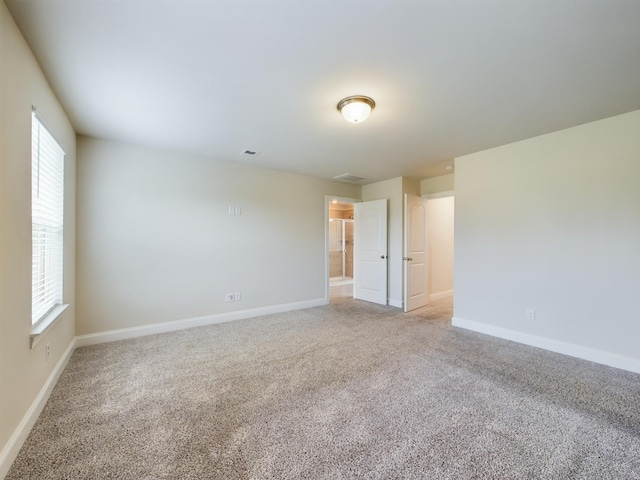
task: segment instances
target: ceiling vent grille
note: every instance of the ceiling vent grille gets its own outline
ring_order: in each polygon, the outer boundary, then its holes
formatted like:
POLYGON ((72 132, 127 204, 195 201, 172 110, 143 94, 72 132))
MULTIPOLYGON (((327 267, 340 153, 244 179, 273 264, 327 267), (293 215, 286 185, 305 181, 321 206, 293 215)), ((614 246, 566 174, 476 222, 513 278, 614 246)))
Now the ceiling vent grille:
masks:
POLYGON ((356 183, 361 181, 366 180, 366 177, 361 177, 356 175, 352 175, 348 173, 344 173, 333 177, 335 180, 352 183, 356 183))
POLYGON ((239 155, 242 156, 250 157, 254 157, 260 154, 260 152, 258 151, 246 149, 246 150, 241 151, 239 155))

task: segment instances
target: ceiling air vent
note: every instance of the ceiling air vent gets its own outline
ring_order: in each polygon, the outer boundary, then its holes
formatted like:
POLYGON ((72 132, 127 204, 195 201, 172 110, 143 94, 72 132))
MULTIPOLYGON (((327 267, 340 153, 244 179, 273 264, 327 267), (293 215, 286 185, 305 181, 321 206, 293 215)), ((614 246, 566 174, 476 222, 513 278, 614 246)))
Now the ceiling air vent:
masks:
POLYGON ((352 175, 348 173, 344 173, 333 177, 335 180, 352 183, 356 183, 366 179, 366 177, 361 177, 356 175, 352 175))

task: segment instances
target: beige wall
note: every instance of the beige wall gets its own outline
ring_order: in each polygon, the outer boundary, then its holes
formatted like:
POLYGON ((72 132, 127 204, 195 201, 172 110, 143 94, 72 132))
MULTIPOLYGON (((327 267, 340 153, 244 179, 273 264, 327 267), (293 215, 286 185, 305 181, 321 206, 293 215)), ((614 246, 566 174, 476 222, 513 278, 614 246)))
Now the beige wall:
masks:
POLYGON ((360 197, 359 186, 180 154, 137 147, 85 137, 78 137, 78 312, 77 331, 79 335, 295 302, 323 299, 325 294, 325 195, 360 197), (241 302, 225 302, 225 293, 241 292, 241 302), (241 207, 241 215, 228 216, 229 205, 241 207))
MULTIPOLYGON (((74 338, 75 306, 75 133, 30 50, 17 28, 4 3, 0 2, 0 236, 0 307, 2 311, 0 319, 0 462, 9 454, 9 441, 63 354, 74 338), (47 126, 65 151, 65 220, 64 300, 71 305, 64 315, 34 348, 30 350, 31 307, 31 105, 37 106, 47 126), (46 362, 44 350, 46 343, 50 344, 51 356, 46 362)), ((4 474, 0 463, 0 477, 4 474)))
POLYGON ((418 179, 410 178, 406 177, 402 177, 402 194, 408 194, 417 196, 421 195, 420 187, 421 181, 418 179))
POLYGON ((445 175, 421 180, 420 183, 420 193, 424 195, 443 192, 454 191, 454 173, 445 175))
POLYGON ((481 152, 456 159, 455 278, 455 318, 476 322, 479 327, 493 331, 514 332, 526 341, 538 338, 548 348, 556 347, 581 355, 640 371, 640 110, 630 113, 481 152), (526 320, 524 311, 535 308, 535 320, 526 320))

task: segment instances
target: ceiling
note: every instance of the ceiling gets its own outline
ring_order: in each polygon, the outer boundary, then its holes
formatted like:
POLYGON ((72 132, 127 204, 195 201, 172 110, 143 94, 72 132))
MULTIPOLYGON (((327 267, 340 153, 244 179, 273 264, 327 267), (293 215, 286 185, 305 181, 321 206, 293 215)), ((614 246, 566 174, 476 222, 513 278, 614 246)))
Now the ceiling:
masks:
POLYGON ((444 169, 457 156, 619 114, 640 108, 640 1, 630 0, 21 0, 5 1, 79 134, 207 156, 211 159, 249 164, 326 178, 346 173, 368 178, 362 184, 400 176, 424 178, 450 173, 444 169), (341 98, 357 94, 371 96, 378 104, 367 122, 353 125, 343 120, 335 107, 341 98), (255 157, 239 155, 246 149, 260 151, 255 157))

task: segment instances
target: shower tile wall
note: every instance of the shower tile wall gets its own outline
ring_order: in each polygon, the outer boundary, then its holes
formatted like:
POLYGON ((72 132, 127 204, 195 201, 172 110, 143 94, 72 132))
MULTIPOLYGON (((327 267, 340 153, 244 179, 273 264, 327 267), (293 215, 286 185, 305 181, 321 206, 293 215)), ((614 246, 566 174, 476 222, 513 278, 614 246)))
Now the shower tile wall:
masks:
POLYGON ((353 278, 354 237, 354 222, 346 222, 345 227, 346 252, 345 259, 345 276, 349 278, 353 278))
POLYGON ((329 236, 330 241, 329 250, 329 274, 330 278, 342 277, 342 258, 341 241, 340 243, 342 225, 340 221, 332 221, 328 224, 330 229, 329 236))
POLYGON ((333 279, 342 277, 342 253, 333 251, 329 253, 329 258, 330 278, 333 279))
POLYGON ((329 213, 329 217, 331 218, 344 219, 353 219, 354 211, 353 213, 353 208, 349 209, 344 209, 330 208, 329 213))
MULTIPOLYGON (((353 223, 346 223, 346 233, 345 235, 347 239, 345 261, 345 277, 349 278, 353 277, 353 223)), ((330 278, 342 277, 342 251, 329 251, 329 262, 330 278)))

